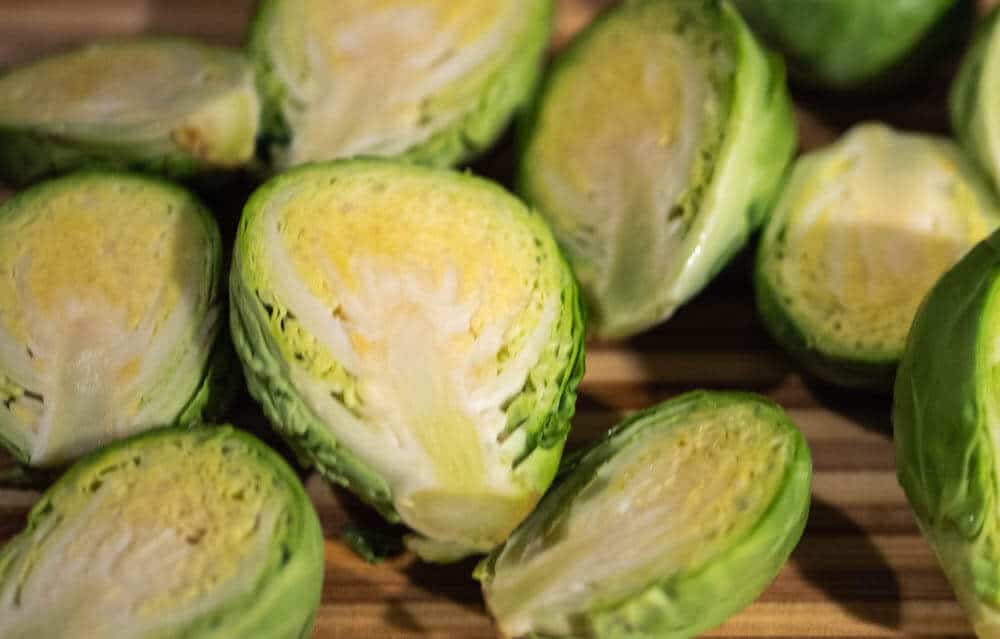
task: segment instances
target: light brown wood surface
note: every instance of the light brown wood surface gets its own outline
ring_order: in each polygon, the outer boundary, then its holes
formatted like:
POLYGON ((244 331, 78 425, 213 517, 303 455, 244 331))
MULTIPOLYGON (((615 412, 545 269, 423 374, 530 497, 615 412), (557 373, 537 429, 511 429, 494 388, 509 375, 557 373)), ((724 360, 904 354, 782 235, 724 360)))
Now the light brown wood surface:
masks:
MULTIPOLYGON (((693 388, 739 388, 764 393, 783 405, 811 444, 815 467, 812 510, 805 536, 786 567, 756 603, 708 635, 716 637, 968 637, 972 634, 928 546, 921 539, 895 478, 888 398, 826 389, 806 384, 762 329, 752 302, 749 253, 743 255, 705 292, 660 328, 624 343, 591 343, 570 444, 576 447, 593 439, 625 414, 693 388)), ((472 562, 443 567, 422 565, 407 555, 374 566, 357 559, 337 538, 348 517, 372 517, 353 500, 312 476, 306 481, 326 531, 326 578, 314 638, 403 639, 465 639, 498 637, 483 607, 477 584, 470 578, 472 562)), ((216 42, 239 44, 252 9, 252 0, 0 0, 0 67, 27 60, 39 54, 100 36, 148 31, 193 34, 216 42)), ((893 98, 846 99, 796 93, 802 148, 810 149, 830 141, 853 122, 882 118, 902 127, 947 133, 944 101, 953 66, 946 65, 908 93, 893 98)), ((0 543, 19 531, 37 493, 0 489, 0 543)), ((560 0, 554 47, 558 48, 608 0, 560 0)), ((264 420, 249 398, 243 397, 231 415, 233 422, 264 430, 264 420)), ((510 154, 502 151, 473 165, 475 169, 503 177, 509 170, 510 154)), ((225 226, 237 216, 245 193, 223 194, 217 204, 225 226)))

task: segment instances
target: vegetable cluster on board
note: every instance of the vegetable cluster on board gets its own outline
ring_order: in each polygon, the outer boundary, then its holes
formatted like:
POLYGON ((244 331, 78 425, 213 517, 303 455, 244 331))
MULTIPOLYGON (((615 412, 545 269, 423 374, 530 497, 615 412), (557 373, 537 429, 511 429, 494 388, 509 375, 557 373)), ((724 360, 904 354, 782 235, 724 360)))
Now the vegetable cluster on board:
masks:
MULTIPOLYGON (((980 636, 1000 636, 996 374, 1000 288, 1000 92, 1000 9, 981 24, 952 87, 950 106, 958 142, 865 122, 828 147, 794 158, 797 134, 784 63, 798 84, 866 95, 902 89, 918 69, 969 33, 973 6, 969 0, 624 0, 593 21, 543 70, 555 9, 552 0, 261 0, 242 52, 175 37, 146 36, 98 42, 36 61, 0 75, 0 178, 27 188, 0 206, 0 441, 28 471, 62 475, 32 509, 25 530, 0 549, 0 637, 299 639, 310 635, 323 580, 323 534, 301 480, 278 452, 232 426, 215 426, 241 380, 299 463, 358 495, 390 523, 406 526, 405 546, 429 562, 485 554, 474 574, 502 633, 514 638, 683 638, 711 629, 755 600, 782 568, 804 531, 810 503, 811 457, 806 441, 779 406, 758 394, 695 390, 629 417, 594 444, 563 456, 584 368, 585 338, 625 339, 660 324, 701 291, 761 227, 753 280, 761 321, 807 374, 837 385, 886 390, 894 383, 898 478, 980 636), (163 178, 211 188, 238 170, 263 182, 246 202, 234 237, 223 240, 214 217, 192 192, 163 178), (516 196, 494 182, 453 168, 492 147, 517 115, 516 196)), ((371 556, 392 542, 369 543, 352 527, 350 537, 371 556)))

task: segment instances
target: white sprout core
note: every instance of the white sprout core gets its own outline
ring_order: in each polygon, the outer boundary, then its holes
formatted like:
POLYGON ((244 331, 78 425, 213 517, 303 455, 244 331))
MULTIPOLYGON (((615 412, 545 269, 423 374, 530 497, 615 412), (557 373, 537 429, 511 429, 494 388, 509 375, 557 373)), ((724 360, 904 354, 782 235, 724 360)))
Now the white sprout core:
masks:
POLYGON ((325 198, 308 194, 304 185, 267 211, 264 241, 269 278, 281 301, 327 354, 357 380, 361 414, 352 414, 309 369, 292 365, 292 381, 339 440, 390 483, 397 511, 410 527, 438 540, 471 543, 485 550, 502 540, 539 498, 515 482, 510 469, 525 440, 519 431, 502 443, 497 438, 506 426, 505 403, 521 391, 528 374, 552 336, 561 300, 550 292, 543 295, 533 290, 552 268, 552 248, 545 254, 535 242, 535 228, 518 222, 508 200, 432 178, 387 177, 376 173, 374 179, 342 177, 334 193, 325 198))
POLYGON ((793 450, 789 436, 754 415, 753 408, 738 404, 689 416, 685 423, 669 428, 649 427, 604 464, 568 505, 558 487, 513 537, 496 562, 494 578, 486 585, 487 602, 507 636, 523 636, 532 631, 554 636, 580 636, 578 625, 585 612, 600 606, 618 603, 659 582, 706 564, 749 531, 774 498, 793 450), (550 508, 568 510, 553 517, 550 508))
POLYGON ((395 156, 424 141, 478 107, 483 87, 504 61, 503 49, 523 21, 523 3, 515 0, 287 0, 281 3, 269 37, 277 74, 285 79, 289 92, 283 114, 296 134, 280 160, 287 167, 305 162, 356 156, 395 156))
POLYGON ((214 275, 210 270, 212 247, 205 224, 192 201, 153 183, 99 176, 60 186, 0 222, 0 388, 6 399, 0 410, 0 431, 28 454, 31 465, 56 465, 138 430, 167 424, 177 417, 200 384, 217 323, 217 308, 209 309, 207 299, 214 275))

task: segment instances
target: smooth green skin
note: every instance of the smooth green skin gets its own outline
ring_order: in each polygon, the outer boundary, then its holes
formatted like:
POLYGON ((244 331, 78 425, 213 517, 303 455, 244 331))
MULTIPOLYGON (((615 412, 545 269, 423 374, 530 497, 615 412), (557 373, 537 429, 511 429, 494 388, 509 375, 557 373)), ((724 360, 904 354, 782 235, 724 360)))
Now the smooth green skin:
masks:
MULTIPOLYGON (((159 175, 174 179, 198 178, 217 183, 223 173, 252 163, 253 157, 230 157, 221 162, 209 161, 193 150, 178 145, 169 135, 154 137, 132 129, 116 128, 114 122, 105 122, 101 128, 90 131, 82 127, 47 127, 0 121, 0 179, 14 185, 24 186, 44 178, 80 170, 128 170, 159 175)), ((251 141, 257 137, 259 110, 250 67, 247 61, 246 86, 233 89, 230 122, 244 121, 233 135, 246 141, 240 145, 252 147, 251 141), (252 103, 250 119, 243 111, 247 105, 239 97, 240 92, 252 103)), ((142 36, 130 39, 91 44, 69 54, 82 53, 105 44, 124 43, 186 45, 208 51, 220 59, 243 55, 238 52, 206 45, 179 37, 142 36)), ((7 72, 30 70, 30 64, 7 72)))
POLYGON ((955 46, 955 42, 966 32, 974 14, 974 2, 962 0, 734 0, 735 4, 761 38, 786 56, 793 77, 805 84, 842 91, 866 88, 892 80, 909 58, 930 60, 955 46))
MULTIPOLYGON (((628 309, 614 317, 601 317, 591 309, 588 320, 590 331, 602 338, 625 338, 643 331, 669 318, 677 308, 699 293, 746 243, 751 235, 765 220, 797 145, 797 131, 781 59, 761 48, 739 15, 726 0, 711 0, 703 4, 720 14, 719 28, 725 31, 733 44, 735 67, 729 87, 728 113, 722 126, 721 142, 707 159, 708 168, 696 177, 700 182, 690 184, 681 199, 694 198, 694 217, 689 220, 682 247, 683 265, 672 280, 663 280, 662 287, 668 298, 653 315, 637 316, 628 309)), ((540 162, 532 149, 542 111, 546 110, 548 93, 561 73, 578 64, 578 59, 585 54, 589 38, 622 8, 609 10, 580 34, 557 60, 542 88, 533 111, 520 132, 522 153, 518 174, 518 191, 545 215, 541 183, 534 180, 540 162)), ((669 0, 636 0, 632 4, 664 2, 669 0)), ((568 255, 572 266, 575 257, 568 255)))
MULTIPOLYGON (((552 490, 522 527, 541 519, 544 523, 539 529, 545 530, 566 511, 597 470, 646 429, 683 428, 688 415, 738 403, 754 403, 761 419, 773 423, 777 430, 793 440, 795 445, 777 492, 759 520, 742 539, 706 564, 678 574, 664 575, 661 582, 650 584, 627 599, 605 607, 579 612, 584 635, 574 635, 574 639, 683 639, 697 635, 720 624, 755 600, 777 575, 801 537, 808 517, 812 472, 811 454, 805 439, 777 404, 762 396, 746 392, 693 391, 639 412, 614 427, 592 447, 568 460, 557 479, 560 500, 552 490)), ((476 578, 482 582, 486 601, 489 606, 489 585, 494 573, 496 561, 503 549, 499 547, 476 568, 476 578)), ((519 528, 507 543, 532 543, 519 539, 519 528)), ((546 635, 532 634, 533 639, 560 639, 546 635)))
MULTIPOLYGON (((227 409, 238 389, 239 382, 232 345, 225 331, 218 331, 211 352, 207 358, 199 386, 175 417, 158 424, 149 424, 150 428, 168 425, 191 427, 219 419, 227 409)), ((31 207, 36 200, 43 200, 50 190, 70 189, 94 179, 142 181, 183 198, 194 198, 193 194, 182 187, 160 178, 102 170, 80 172, 41 183, 16 195, 0 205, 0 216, 15 214, 21 207, 31 207)), ((209 295, 210 304, 214 306, 225 294, 222 272, 222 248, 217 223, 209 210, 201 204, 197 207, 213 247, 211 251, 212 262, 209 269, 212 285, 209 295)), ((26 467, 29 463, 29 452, 20 448, 0 429, 0 447, 6 448, 20 464, 26 467)), ((0 476, 0 486, 15 485, 25 477, 18 471, 9 477, 0 476)), ((219 327, 225 326, 224 311, 217 322, 219 327)), ((26 479, 33 482, 34 474, 30 472, 26 479)), ((155 392, 166 392, 170 389, 157 388, 155 392)), ((46 479, 42 475, 40 480, 44 483, 46 479)))
MULTIPOLYGON (((266 307, 255 291, 268 285, 259 279, 258 266, 244 259, 253 238, 248 230, 262 213, 265 204, 307 172, 348 173, 353 169, 380 165, 390 171, 431 172, 442 180, 458 181, 474 187, 493 189, 510 197, 500 186, 469 174, 423 168, 381 160, 352 160, 302 166, 275 177, 257 190, 245 206, 238 233, 230 278, 231 333, 250 393, 258 401, 271 422, 305 466, 315 466, 324 478, 351 490, 380 513, 390 523, 402 522, 394 507, 392 492, 386 480, 340 443, 323 420, 310 409, 301 392, 290 382, 289 367, 278 341, 285 337, 279 328, 289 309, 266 307)), ((544 354, 529 375, 538 395, 546 396, 539 388, 550 387, 545 402, 525 391, 511 401, 507 410, 509 430, 524 429, 527 434, 525 448, 510 471, 520 478, 529 490, 545 491, 555 477, 575 409, 576 388, 584 374, 584 312, 574 280, 570 276, 567 287, 557 293, 563 302, 562 330, 550 356, 566 361, 551 380, 539 375, 554 368, 544 354)), ((470 554, 468 549, 437 544, 419 535, 408 542, 409 547, 427 561, 450 563, 470 554)))
POLYGON ((998 524, 996 436, 1000 428, 995 355, 1000 304, 1000 231, 983 241, 942 277, 924 301, 909 334, 908 345, 896 378, 893 417, 898 479, 907 496, 923 534, 935 552, 979 638, 1000 637, 1000 538, 998 524))
POLYGON ((980 26, 972 45, 966 54, 951 90, 949 103, 952 127, 960 143, 966 151, 991 178, 995 187, 1000 188, 1000 115, 997 104, 1000 99, 1000 31, 997 26, 1000 21, 1000 5, 994 9, 980 26))
MULTIPOLYGON (((78 479, 94 466, 100 466, 108 456, 123 450, 146 450, 167 447, 181 438, 194 438, 199 441, 225 439, 252 450, 257 459, 261 473, 284 485, 292 496, 284 505, 288 512, 286 533, 272 543, 271 555, 254 588, 240 597, 218 603, 209 611, 185 625, 151 639, 230 639, 234 637, 249 639, 304 639, 311 634, 314 617, 320 601, 324 567, 324 540, 317 514, 297 475, 279 455, 252 436, 229 425, 187 430, 174 427, 147 432, 116 443, 93 453, 78 462, 44 493, 29 514, 26 529, 0 549, 0 582, 9 579, 6 569, 17 556, 33 549, 32 536, 35 531, 46 526, 51 518, 61 516, 53 510, 53 495, 79 490, 78 479)), ((114 472, 105 475, 111 482, 114 472)), ((147 566, 136 566, 138 571, 147 566)))
MULTIPOLYGON (((821 380, 842 387, 887 392, 892 389, 897 367, 900 361, 900 352, 892 356, 882 352, 857 348, 844 342, 824 341, 810 326, 806 319, 796 314, 785 299, 796 293, 782 289, 772 278, 771 268, 778 268, 786 228, 793 223, 795 212, 786 207, 772 216, 763 233, 756 255, 753 278, 756 306, 765 327, 774 340, 810 374, 821 380)), ((821 169, 825 163, 839 161, 833 150, 823 149, 803 156, 796 161, 783 189, 783 195, 776 207, 780 210, 785 196, 791 199, 797 196, 799 191, 809 185, 812 172, 821 169)), ((984 201, 993 202, 994 198, 989 188, 971 166, 967 165, 963 160, 960 169, 969 184, 984 201)))
MULTIPOLYGON (((476 102, 465 106, 465 114, 448 127, 434 133, 396 158, 401 161, 443 168, 456 166, 481 154, 494 144, 514 117, 531 99, 541 78, 545 52, 550 38, 554 8, 552 0, 528 0, 524 14, 532 17, 529 27, 519 41, 510 43, 511 49, 519 54, 509 64, 484 83, 486 87, 476 102)), ((280 77, 273 61, 283 51, 274 51, 267 44, 266 32, 284 0, 261 0, 251 23, 248 39, 248 51, 256 67, 258 90, 263 102, 261 140, 264 148, 285 146, 296 134, 282 113, 294 92, 292 79, 280 77)), ((331 150, 330 159, 334 159, 335 150, 331 150)))

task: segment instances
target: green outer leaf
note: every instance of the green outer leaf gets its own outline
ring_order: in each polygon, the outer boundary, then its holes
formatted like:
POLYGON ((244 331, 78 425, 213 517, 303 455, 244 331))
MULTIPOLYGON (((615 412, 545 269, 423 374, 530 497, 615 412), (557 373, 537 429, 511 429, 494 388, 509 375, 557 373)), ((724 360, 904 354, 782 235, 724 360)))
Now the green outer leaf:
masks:
MULTIPOLYGON (((559 495, 553 490, 540 504, 530 519, 555 520, 568 510, 577 494, 585 487, 599 468, 648 428, 680 428, 689 414, 737 403, 757 404, 759 418, 768 420, 796 442, 778 491, 758 521, 740 541, 705 565, 652 584, 626 600, 609 606, 584 612, 590 626, 587 636, 602 639, 679 639, 694 636, 721 623, 756 599, 777 574, 800 539, 808 517, 812 469, 811 456, 805 439, 777 404, 759 395, 744 392, 692 391, 637 413, 613 428, 562 472, 558 481, 559 495)), ((480 563, 474 576, 482 582, 486 599, 489 605, 489 587, 502 546, 480 563)), ((517 540, 519 530, 514 532, 508 544, 517 540)), ((546 635, 531 635, 543 639, 546 635)))
MULTIPOLYGON (((50 190, 71 188, 94 179, 131 181, 160 189, 165 193, 194 203, 192 209, 201 221, 210 244, 206 274, 212 283, 205 301, 206 313, 213 307, 220 312, 220 316, 212 330, 215 334, 211 352, 206 355, 200 385, 174 416, 164 418, 163 423, 149 424, 147 428, 177 425, 191 427, 217 419, 227 410, 238 388, 238 371, 234 366, 234 355, 228 339, 219 329, 225 325, 224 309, 220 307, 223 296, 220 292, 222 264, 222 244, 217 222, 209 209, 187 189, 159 177, 104 170, 88 170, 49 180, 17 194, 0 205, 0 217, 12 214, 21 208, 31 206, 36 199, 46 196, 50 190)), ((0 423, 0 446, 11 452, 21 465, 29 464, 28 451, 20 448, 4 431, 0 423)), ((170 387, 159 386, 150 390, 150 394, 170 392, 170 387)), ((0 477, 0 485, 4 485, 4 479, 0 477)), ((11 479, 16 480, 19 475, 15 474, 11 479)))
MULTIPOLYGON (((619 324, 591 322, 590 329, 600 337, 619 338, 631 336, 665 320, 680 306, 699 293, 746 243, 751 233, 764 222, 796 147, 797 133, 782 60, 760 47, 738 14, 726 0, 712 0, 705 3, 721 11, 721 26, 734 43, 736 65, 729 88, 728 116, 723 125, 720 145, 707 160, 710 165, 699 177, 706 184, 693 184, 690 188, 703 190, 694 205, 696 213, 679 253, 687 257, 673 281, 663 282, 670 298, 656 316, 632 318, 619 324)), ((545 80, 534 105, 519 130, 520 162, 517 179, 519 193, 545 215, 540 189, 533 179, 538 171, 531 149, 549 95, 560 75, 578 63, 591 37, 621 9, 612 8, 597 18, 577 37, 557 60, 545 80)), ((666 0, 636 0, 632 4, 662 2, 666 0)))
POLYGON ((995 189, 1000 187, 1000 113, 997 104, 1000 88, 1000 34, 996 26, 1000 21, 1000 6, 997 6, 979 27, 972 45, 967 52, 951 89, 949 106, 952 126, 959 141, 965 150, 991 178, 995 189))
MULTIPOLYGON (((314 465, 326 479, 352 490, 391 523, 402 522, 394 507, 391 489, 386 480, 341 444, 319 416, 314 413, 291 382, 289 364, 285 360, 270 320, 271 312, 288 313, 285 309, 269 309, 257 294, 269 285, 263 267, 248 260, 254 240, 251 229, 257 217, 263 214, 266 203, 279 195, 283 188, 309 172, 348 171, 376 166, 403 172, 425 172, 446 180, 462 182, 479 189, 490 189, 516 202, 502 187, 474 175, 424 168, 374 158, 305 165, 281 174, 260 187, 249 199, 240 222, 230 278, 231 330, 236 350, 241 360, 250 394, 259 402, 274 427, 290 445, 303 465, 314 465)), ((508 409, 508 431, 523 429, 526 433, 526 444, 512 471, 525 488, 542 494, 554 478, 575 409, 576 388, 584 372, 584 315, 575 282, 560 254, 560 267, 566 275, 561 296, 564 306, 553 339, 527 377, 535 390, 524 390, 519 397, 533 393, 550 404, 526 406, 523 414, 515 411, 516 398, 508 409), (552 364, 554 358, 566 362, 560 367, 552 364)), ((545 239, 548 231, 537 215, 526 209, 526 219, 558 254, 554 241, 545 239)))
MULTIPOLYGON (((170 136, 152 137, 123 129, 114 132, 114 122, 108 122, 109 130, 90 133, 65 127, 23 126, 10 122, 0 122, 0 177, 12 184, 24 186, 43 178, 79 170, 128 170, 161 175, 175 179, 198 177, 217 179, 220 174, 251 163, 252 157, 232 157, 221 163, 207 160, 195 151, 179 146, 170 136)), ((240 127, 232 127, 232 139, 254 140, 257 135, 259 111, 258 98, 251 78, 252 70, 247 61, 243 86, 232 88, 228 97, 229 123, 239 123, 240 127)), ((143 44, 187 45, 209 51, 217 57, 243 58, 243 53, 221 47, 205 45, 194 40, 173 36, 140 36, 128 39, 112 40, 89 45, 94 47, 121 42, 143 44)))
POLYGON ((180 438, 221 439, 233 440, 248 448, 256 457, 261 469, 286 486, 291 498, 285 505, 288 515, 283 537, 273 541, 266 568, 251 591, 219 605, 169 634, 156 639, 180 638, 189 639, 304 639, 310 635, 315 613, 320 600, 324 566, 324 540, 317 515, 296 474, 279 455, 248 433, 224 425, 218 427, 190 430, 166 428, 146 432, 112 444, 81 459, 44 493, 29 514, 26 528, 0 550, 0 581, 7 578, 6 569, 17 554, 29 551, 32 533, 46 524, 49 517, 58 517, 51 499, 58 493, 73 491, 79 478, 94 465, 100 465, 107 456, 132 448, 154 448, 180 438))
POLYGON ((982 242, 938 281, 924 301, 910 331, 907 348, 896 378, 893 417, 898 479, 914 511, 923 534, 934 549, 963 606, 981 637, 999 636, 1000 630, 1000 539, 998 535, 996 438, 1000 405, 996 391, 997 373, 995 358, 1000 297, 1000 231, 982 242))
MULTIPOLYGON (((484 90, 475 104, 470 104, 464 114, 447 127, 409 149, 396 159, 402 161, 444 168, 454 166, 475 157, 492 146, 516 114, 531 98, 541 77, 544 58, 551 32, 554 9, 552 0, 527 0, 525 10, 527 27, 521 31, 521 37, 510 45, 510 50, 516 53, 507 65, 503 66, 484 82, 484 90)), ((282 113, 284 104, 291 101, 290 80, 280 77, 273 58, 283 52, 274 50, 267 44, 267 31, 284 0, 262 0, 251 22, 248 39, 248 50, 257 70, 258 88, 264 104, 261 143, 265 150, 265 157, 272 154, 271 148, 286 146, 296 133, 282 113)))
POLYGON ((747 20, 766 42, 786 55, 794 77, 806 84, 840 90, 861 89, 891 80, 900 71, 910 71, 899 67, 910 57, 929 60, 954 47, 970 22, 975 3, 965 0, 733 0, 747 20))

